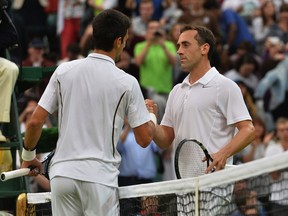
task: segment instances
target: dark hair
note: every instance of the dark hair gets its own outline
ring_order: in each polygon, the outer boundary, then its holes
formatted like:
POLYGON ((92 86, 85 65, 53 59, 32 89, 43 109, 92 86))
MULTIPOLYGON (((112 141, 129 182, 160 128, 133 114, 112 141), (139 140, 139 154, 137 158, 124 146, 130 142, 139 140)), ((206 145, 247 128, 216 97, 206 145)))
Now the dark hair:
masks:
POLYGON ((97 15, 94 19, 92 24, 93 26, 93 42, 94 48, 103 50, 107 52, 111 51, 113 48, 114 40, 120 37, 121 37, 123 42, 123 40, 131 24, 130 19, 125 15, 119 11, 113 9, 109 9, 103 11, 97 15))
POLYGON ((249 64, 249 63, 254 65, 255 68, 254 71, 258 71, 259 67, 259 65, 253 54, 248 53, 240 57, 237 61, 235 65, 235 68, 238 72, 240 68, 243 64, 249 64))
POLYGON ((262 4, 260 8, 261 14, 262 20, 263 18, 264 25, 266 25, 268 20, 267 19, 267 18, 264 14, 265 7, 270 3, 272 3, 272 4, 274 8, 274 13, 272 17, 274 22, 276 22, 277 19, 276 14, 275 5, 273 1, 271 0, 267 1, 269 0, 266 1, 262 4))
POLYGON ((288 4, 282 1, 283 2, 280 7, 279 10, 280 14, 282 12, 288 12, 288 4))
POLYGON ((181 33, 182 33, 189 30, 193 30, 197 31, 197 35, 195 36, 195 40, 197 41, 199 45, 204 45, 202 44, 208 43, 210 47, 208 54, 208 59, 211 60, 212 56, 216 46, 216 41, 214 36, 212 32, 212 31, 207 28, 203 26, 198 26, 186 25, 181 29, 181 33))
POLYGON ((253 125, 258 124, 263 127, 264 131, 262 135, 261 136, 261 140, 263 140, 266 134, 266 129, 267 131, 266 126, 266 125, 264 121, 261 117, 257 116, 252 118, 252 123, 255 124, 253 125))

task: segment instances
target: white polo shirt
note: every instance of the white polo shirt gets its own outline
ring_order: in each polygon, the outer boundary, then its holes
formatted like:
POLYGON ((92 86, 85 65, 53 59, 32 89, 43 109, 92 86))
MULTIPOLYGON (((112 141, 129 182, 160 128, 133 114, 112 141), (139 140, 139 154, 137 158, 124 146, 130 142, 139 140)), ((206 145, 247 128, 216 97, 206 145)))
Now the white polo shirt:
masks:
POLYGON ((117 187, 118 168, 121 158, 119 153, 117 152, 116 147, 123 125, 125 116, 127 116, 129 123, 132 128, 139 126, 151 120, 150 116, 146 108, 143 96, 138 83, 136 79, 123 71, 116 67, 114 61, 108 56, 93 53, 86 58, 61 64, 53 74, 47 87, 38 104, 50 113, 54 112, 58 109, 58 118, 59 138, 57 143, 56 152, 52 162, 50 173, 50 178, 57 176, 62 176, 85 181, 95 182, 110 186, 117 187))
MULTIPOLYGON (((223 76, 213 67, 200 79, 192 85, 189 82, 189 76, 186 77, 182 83, 175 86, 169 95, 165 112, 161 124, 173 128, 175 135, 174 144, 176 148, 180 141, 186 138, 191 138, 196 139, 204 144, 210 153, 216 152, 225 145, 230 142, 236 131, 234 124, 240 121, 247 120, 251 120, 250 116, 244 101, 240 89, 235 82, 223 76)), ((232 156, 227 163, 232 164, 232 156)))

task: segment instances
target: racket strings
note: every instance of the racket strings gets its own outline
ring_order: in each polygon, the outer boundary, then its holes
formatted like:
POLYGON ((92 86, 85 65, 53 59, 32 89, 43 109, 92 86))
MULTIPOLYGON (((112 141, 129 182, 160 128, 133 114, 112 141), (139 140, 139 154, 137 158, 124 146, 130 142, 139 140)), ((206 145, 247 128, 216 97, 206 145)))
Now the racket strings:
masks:
POLYGON ((202 160, 206 157, 202 149, 198 144, 193 141, 187 141, 187 142, 183 144, 179 157, 179 169, 182 178, 186 178, 199 176, 205 174, 205 170, 207 169, 207 162, 202 160))

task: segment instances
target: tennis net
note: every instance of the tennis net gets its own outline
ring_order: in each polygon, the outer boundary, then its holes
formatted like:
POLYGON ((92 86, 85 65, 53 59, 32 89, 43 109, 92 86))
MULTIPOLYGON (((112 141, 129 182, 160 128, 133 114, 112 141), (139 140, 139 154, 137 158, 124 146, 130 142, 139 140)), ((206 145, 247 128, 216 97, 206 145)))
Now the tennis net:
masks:
MULTIPOLYGON (((179 216, 195 216, 199 215, 204 216, 227 215, 270 215, 274 216, 287 215, 288 209, 288 151, 281 154, 267 158, 257 160, 228 169, 195 178, 167 181, 124 187, 119 188, 120 206, 120 216, 179 216)), ((17 204, 17 216, 46 215, 51 215, 51 204, 50 193, 29 193, 20 195, 17 204)))

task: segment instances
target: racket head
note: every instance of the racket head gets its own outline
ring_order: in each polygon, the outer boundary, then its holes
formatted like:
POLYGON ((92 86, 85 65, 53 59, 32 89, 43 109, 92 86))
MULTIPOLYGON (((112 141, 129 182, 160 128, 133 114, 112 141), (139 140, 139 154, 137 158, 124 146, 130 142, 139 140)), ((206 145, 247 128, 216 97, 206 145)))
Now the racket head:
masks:
POLYGON ((205 170, 206 170, 210 163, 210 161, 213 161, 208 151, 203 144, 198 141, 194 139, 183 139, 179 144, 176 149, 175 155, 174 162, 175 171, 177 179, 196 177, 205 174, 205 170), (203 161, 204 158, 206 158, 206 161, 203 161))
POLYGON ((41 163, 42 163, 42 166, 43 170, 42 175, 44 175, 49 181, 50 177, 49 179, 49 173, 51 162, 52 159, 55 153, 55 149, 49 153, 43 160, 41 163))

